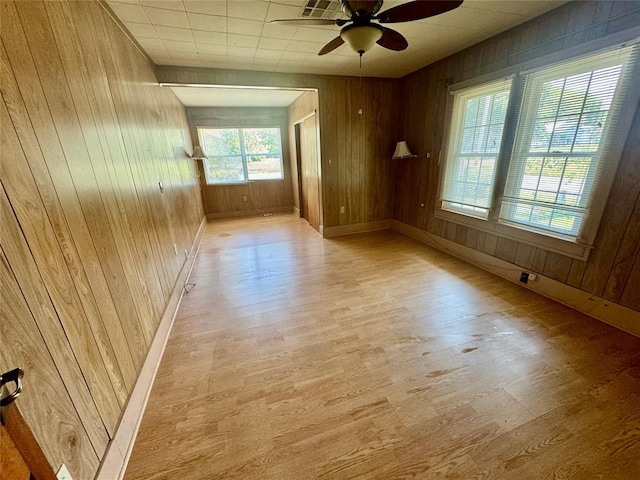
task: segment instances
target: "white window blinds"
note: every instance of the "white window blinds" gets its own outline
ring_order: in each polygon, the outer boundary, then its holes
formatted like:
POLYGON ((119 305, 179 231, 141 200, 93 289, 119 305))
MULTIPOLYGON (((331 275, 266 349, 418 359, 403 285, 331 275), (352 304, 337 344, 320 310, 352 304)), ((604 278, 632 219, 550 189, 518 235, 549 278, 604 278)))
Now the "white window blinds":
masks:
POLYGON ((492 199, 497 163, 502 141, 502 137, 511 88, 512 80, 510 79, 455 92, 454 112, 442 192, 443 207, 449 209, 486 218, 492 199))
POLYGON ((579 238, 592 201, 606 201, 592 196, 604 165, 607 148, 611 141, 625 89, 633 82, 630 76, 637 49, 636 45, 580 59, 527 74, 520 115, 500 212, 501 221, 518 224, 575 238, 579 238))

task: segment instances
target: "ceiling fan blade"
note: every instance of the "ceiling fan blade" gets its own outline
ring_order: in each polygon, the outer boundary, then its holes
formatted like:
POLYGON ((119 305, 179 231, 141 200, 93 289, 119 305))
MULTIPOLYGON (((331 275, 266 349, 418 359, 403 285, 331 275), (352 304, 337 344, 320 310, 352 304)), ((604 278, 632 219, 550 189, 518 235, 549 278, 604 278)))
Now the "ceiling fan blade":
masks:
POLYGON ((300 18, 296 19, 283 19, 273 20, 269 23, 285 25, 298 25, 302 26, 323 25, 334 25, 338 24, 336 20, 332 19, 310 18, 300 18))
POLYGON ((404 36, 398 32, 394 30, 385 27, 381 27, 383 28, 383 35, 376 43, 383 47, 391 50, 398 51, 404 50, 408 47, 408 43, 404 36))
POLYGON ((345 43, 341 36, 338 36, 328 43, 322 48, 318 54, 319 55, 324 55, 332 51, 340 46, 345 43))
POLYGON ((378 19, 380 23, 398 23, 422 19, 441 14, 459 7, 464 2, 461 0, 425 0, 421 1, 414 1, 391 8, 379 14, 378 19))

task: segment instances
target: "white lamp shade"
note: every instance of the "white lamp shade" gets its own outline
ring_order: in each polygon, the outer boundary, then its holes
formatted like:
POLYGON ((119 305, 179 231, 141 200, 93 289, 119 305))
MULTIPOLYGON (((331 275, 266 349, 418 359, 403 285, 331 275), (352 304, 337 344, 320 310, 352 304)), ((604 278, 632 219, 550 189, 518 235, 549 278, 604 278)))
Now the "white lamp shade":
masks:
POLYGON ((207 158, 201 147, 198 145, 196 145, 193 150, 193 153, 191 157, 192 158, 196 160, 202 160, 206 158, 207 158))
POLYGON ((412 154, 407 145, 406 141, 399 141, 396 146, 393 156, 394 159, 398 159, 411 157, 415 157, 417 155, 412 154))
POLYGON ((340 34, 343 39, 353 50, 361 55, 371 49, 374 45, 382 36, 382 30, 376 26, 370 25, 359 26, 354 25, 343 28, 340 34))

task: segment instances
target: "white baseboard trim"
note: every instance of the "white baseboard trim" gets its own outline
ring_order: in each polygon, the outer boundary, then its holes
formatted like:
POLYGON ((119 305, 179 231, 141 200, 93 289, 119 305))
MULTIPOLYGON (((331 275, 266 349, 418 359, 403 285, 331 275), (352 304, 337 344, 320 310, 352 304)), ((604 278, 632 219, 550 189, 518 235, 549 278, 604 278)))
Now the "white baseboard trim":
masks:
POLYGON ((203 217, 198 231, 188 256, 179 274, 159 325, 143 365, 128 400, 113 438, 110 443, 101 462, 98 472, 94 480, 122 480, 132 451, 142 418, 154 381, 162 357, 181 301, 184 293, 184 286, 190 275, 199 249, 206 225, 206 217, 203 217))
POLYGON ((520 274, 526 269, 452 241, 429 233, 425 231, 399 221, 393 220, 392 229, 434 248, 445 252, 538 293, 633 335, 640 337, 640 312, 628 308, 537 273, 537 277, 535 281, 524 284, 520 282, 520 274))
POLYGON ((293 211, 294 207, 290 206, 280 207, 266 208, 258 210, 247 210, 230 212, 207 214, 206 216, 208 220, 212 220, 221 219, 241 217, 252 216, 258 216, 263 215, 269 213, 289 213, 293 211))
POLYGON ((383 220, 353 224, 339 226, 325 227, 321 229, 321 235, 326 238, 354 234, 376 231, 383 230, 387 230, 392 228, 392 220, 389 219, 383 220))

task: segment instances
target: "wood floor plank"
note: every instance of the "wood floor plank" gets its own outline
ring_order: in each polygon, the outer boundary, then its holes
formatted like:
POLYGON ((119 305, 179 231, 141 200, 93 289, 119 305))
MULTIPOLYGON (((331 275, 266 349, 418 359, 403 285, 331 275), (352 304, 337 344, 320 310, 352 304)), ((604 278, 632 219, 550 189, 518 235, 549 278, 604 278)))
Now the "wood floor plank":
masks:
POLYGON ((291 214, 268 217, 222 220, 209 223, 191 279, 197 285, 183 300, 161 364, 125 479, 234 479, 567 478, 632 478, 639 450, 640 340, 406 237, 390 231, 323 240, 307 223, 291 214))

